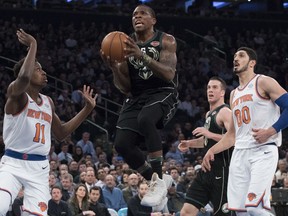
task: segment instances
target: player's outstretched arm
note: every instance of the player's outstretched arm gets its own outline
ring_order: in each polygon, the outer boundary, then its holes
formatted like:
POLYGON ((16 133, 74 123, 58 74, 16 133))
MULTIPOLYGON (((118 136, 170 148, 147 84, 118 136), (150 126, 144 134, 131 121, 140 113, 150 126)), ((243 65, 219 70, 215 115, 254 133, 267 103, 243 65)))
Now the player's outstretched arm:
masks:
POLYGON ((189 150, 189 148, 204 148, 204 138, 203 136, 196 139, 186 140, 181 140, 181 141, 178 146, 178 148, 181 152, 185 152, 189 150))
POLYGON ((65 138, 70 134, 77 128, 79 127, 81 123, 85 120, 94 108, 96 106, 96 102, 97 94, 93 97, 93 89, 90 89, 90 86, 88 86, 84 85, 83 89, 82 94, 85 100, 85 105, 80 112, 69 121, 65 123, 62 123, 58 116, 55 112, 55 108, 53 103, 51 100, 51 102, 53 106, 53 114, 52 127, 52 131, 57 139, 59 140, 63 140, 65 138))
POLYGON ((17 113, 21 110, 22 110, 25 105, 27 101, 27 97, 26 97, 25 93, 30 83, 30 80, 34 71, 35 62, 37 49, 37 43, 34 37, 29 34, 28 34, 22 29, 18 30, 17 30, 16 34, 19 42, 28 47, 28 52, 22 65, 20 69, 17 77, 9 86, 7 90, 7 96, 8 98, 5 107, 5 112, 8 114, 13 114, 17 113))

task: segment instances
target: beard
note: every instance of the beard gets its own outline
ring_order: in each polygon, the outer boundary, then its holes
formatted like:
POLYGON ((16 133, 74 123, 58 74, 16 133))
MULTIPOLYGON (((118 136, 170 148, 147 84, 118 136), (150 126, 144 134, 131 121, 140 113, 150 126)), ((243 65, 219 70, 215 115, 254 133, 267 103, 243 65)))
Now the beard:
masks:
POLYGON ((248 70, 248 62, 247 64, 242 67, 243 68, 237 69, 234 68, 234 72, 235 74, 239 74, 243 72, 248 70))

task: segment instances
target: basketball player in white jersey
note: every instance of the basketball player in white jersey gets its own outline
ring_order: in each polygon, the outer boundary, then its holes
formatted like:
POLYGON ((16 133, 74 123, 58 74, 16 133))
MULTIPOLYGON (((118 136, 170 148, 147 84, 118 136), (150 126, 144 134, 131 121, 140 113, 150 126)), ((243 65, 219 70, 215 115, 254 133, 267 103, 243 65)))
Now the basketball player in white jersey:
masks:
POLYGON ((49 97, 39 93, 42 88, 46 86, 47 82, 46 72, 42 70, 41 65, 36 60, 37 42, 32 36, 19 29, 17 33, 18 40, 23 44, 29 47, 26 57, 18 62, 14 67, 14 71, 16 78, 9 86, 7 90, 7 101, 5 105, 5 112, 3 130, 3 135, 5 146, 5 153, 1 160, 0 167, 0 215, 4 216, 13 202, 22 186, 24 187, 24 201, 23 205, 24 215, 47 215, 47 210, 48 200, 50 200, 48 179, 49 169, 49 162, 47 158, 51 144, 51 130, 57 139, 62 140, 79 126, 91 112, 96 104, 96 95, 92 97, 93 91, 88 87, 84 86, 83 93, 86 103, 85 107, 72 119, 66 123, 62 123, 56 114, 54 105, 52 101, 49 97))
POLYGON ((281 146, 281 131, 288 126, 288 94, 273 78, 266 76, 254 73, 254 68, 257 61, 257 56, 255 50, 245 47, 240 47, 234 55, 234 72, 239 78, 239 86, 230 94, 230 105, 232 110, 233 120, 233 124, 230 124, 228 131, 221 140, 208 151, 203 160, 203 170, 211 170, 210 161, 214 161, 214 155, 226 149, 235 143, 235 147, 232 156, 229 170, 228 187, 228 208, 235 211, 237 216, 266 216, 273 215, 268 211, 270 208, 270 190, 278 159, 278 150, 277 146, 281 146), (281 116, 279 107, 282 111, 281 116))

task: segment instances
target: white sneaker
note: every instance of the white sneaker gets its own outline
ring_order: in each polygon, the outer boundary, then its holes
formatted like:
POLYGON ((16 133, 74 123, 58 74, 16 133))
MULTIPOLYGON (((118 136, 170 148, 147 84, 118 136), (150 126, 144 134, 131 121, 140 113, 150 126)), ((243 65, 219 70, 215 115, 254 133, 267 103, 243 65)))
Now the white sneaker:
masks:
POLYGON ((163 179, 166 185, 167 190, 168 189, 172 186, 173 180, 172 176, 167 174, 163 174, 162 180, 163 179))
POLYGON ((141 205, 153 207, 159 205, 164 198, 167 194, 167 190, 165 182, 161 179, 159 178, 157 173, 153 173, 149 186, 148 190, 146 194, 141 201, 141 205))
POLYGON ((168 199, 166 196, 165 198, 161 200, 160 204, 153 207, 152 208, 152 212, 162 212, 164 208, 165 208, 168 201, 168 199))

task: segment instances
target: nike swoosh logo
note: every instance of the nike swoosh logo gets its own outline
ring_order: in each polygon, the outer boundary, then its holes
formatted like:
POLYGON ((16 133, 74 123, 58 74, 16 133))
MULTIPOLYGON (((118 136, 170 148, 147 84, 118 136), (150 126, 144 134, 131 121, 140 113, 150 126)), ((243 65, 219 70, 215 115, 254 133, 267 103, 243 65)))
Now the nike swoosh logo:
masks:
POLYGON ((221 176, 219 177, 216 176, 215 179, 218 180, 222 178, 221 176))
POLYGON ((48 166, 48 165, 44 167, 42 167, 43 170, 47 168, 48 166))
POLYGON ((267 154, 271 152, 272 151, 264 151, 264 154, 267 154))

